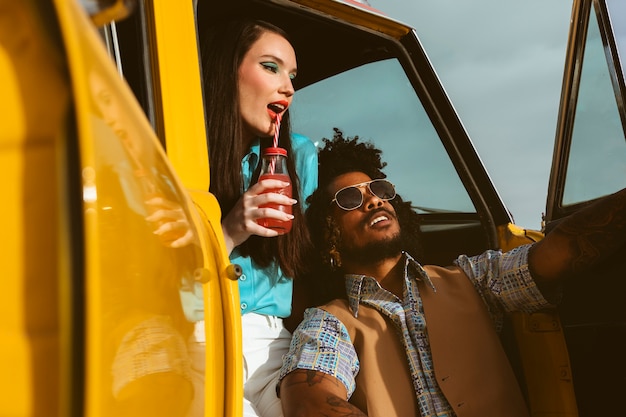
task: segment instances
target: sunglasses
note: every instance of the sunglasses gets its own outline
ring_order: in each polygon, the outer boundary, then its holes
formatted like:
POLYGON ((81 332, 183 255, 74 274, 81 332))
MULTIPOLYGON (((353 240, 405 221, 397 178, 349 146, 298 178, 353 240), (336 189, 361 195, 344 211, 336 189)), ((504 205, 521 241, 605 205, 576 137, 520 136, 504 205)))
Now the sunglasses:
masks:
POLYGON ((360 207, 363 203, 364 199, 362 190, 366 187, 372 195, 373 195, 384 201, 392 200, 396 195, 395 187, 392 183, 384 179, 375 179, 370 181, 365 182, 345 187, 336 192, 331 203, 336 202, 339 207, 346 211, 354 210, 360 207))

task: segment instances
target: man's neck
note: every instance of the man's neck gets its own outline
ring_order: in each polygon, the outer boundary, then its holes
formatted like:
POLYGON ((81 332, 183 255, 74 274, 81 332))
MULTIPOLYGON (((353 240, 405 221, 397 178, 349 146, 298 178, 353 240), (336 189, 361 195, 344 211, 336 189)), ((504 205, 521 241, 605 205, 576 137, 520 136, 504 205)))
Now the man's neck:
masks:
POLYGON ((393 293, 400 298, 402 298, 404 275, 404 265, 401 253, 397 256, 392 258, 388 258, 369 264, 345 262, 342 269, 347 273, 352 274, 371 276, 377 280, 383 288, 393 293))

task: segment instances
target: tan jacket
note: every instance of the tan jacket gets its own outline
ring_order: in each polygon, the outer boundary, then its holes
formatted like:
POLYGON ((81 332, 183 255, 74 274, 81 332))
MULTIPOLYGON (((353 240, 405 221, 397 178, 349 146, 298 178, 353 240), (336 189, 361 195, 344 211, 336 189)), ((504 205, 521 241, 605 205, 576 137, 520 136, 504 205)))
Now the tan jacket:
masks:
MULTIPOLYGON (((437 291, 418 280, 419 289, 423 304, 436 377, 441 390, 459 417, 528 417, 529 413, 512 370, 484 303, 468 278, 460 268, 444 268, 432 266, 424 266, 437 291)), ((360 370, 356 380, 356 389, 350 401, 371 417, 397 417, 419 416, 415 393, 407 363, 406 354, 392 322, 373 308, 363 305, 359 307, 358 317, 354 317, 346 300, 335 300, 321 307, 333 314, 347 327, 360 361, 360 370)))

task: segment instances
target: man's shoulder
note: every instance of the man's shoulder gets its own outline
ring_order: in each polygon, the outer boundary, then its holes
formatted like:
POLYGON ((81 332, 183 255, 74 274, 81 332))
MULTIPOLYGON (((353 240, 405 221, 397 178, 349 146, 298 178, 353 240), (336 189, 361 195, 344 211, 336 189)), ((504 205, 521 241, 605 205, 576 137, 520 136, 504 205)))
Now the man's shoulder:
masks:
POLYGON ((385 321, 385 315, 380 312, 376 307, 368 304, 358 304, 358 311, 354 311, 347 299, 335 299, 318 308, 331 315, 350 329, 365 327, 366 328, 372 325, 373 322, 381 321, 385 321))
POLYGON ((454 265, 449 266, 429 265, 424 265, 423 268, 426 273, 431 280, 450 279, 462 277, 467 277, 466 273, 461 267, 454 265))
POLYGON ((461 268, 455 265, 444 266, 436 265, 425 265, 421 266, 429 273, 440 274, 446 275, 447 274, 457 274, 458 272, 462 272, 461 268))
POLYGON ((343 316, 346 312, 350 312, 349 302, 345 299, 335 299, 317 307, 318 309, 331 314, 338 318, 341 318, 338 316, 343 316))
POLYGON ((349 304, 347 300, 345 299, 335 299, 331 301, 330 301, 323 305, 318 308, 320 308, 326 310, 328 309, 326 308, 331 308, 331 309, 339 307, 340 308, 348 308, 349 304))

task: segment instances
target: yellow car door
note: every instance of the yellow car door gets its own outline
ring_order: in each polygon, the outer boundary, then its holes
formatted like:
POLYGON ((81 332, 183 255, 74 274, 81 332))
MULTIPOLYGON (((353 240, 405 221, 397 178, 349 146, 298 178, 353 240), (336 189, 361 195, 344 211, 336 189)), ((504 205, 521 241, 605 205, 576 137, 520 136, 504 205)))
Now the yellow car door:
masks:
MULTIPOLYGON (((3 163, 2 215, 10 220, 2 241, 4 287, 2 294, 2 386, 1 415, 24 416, 85 415, 91 416, 184 415, 194 394, 190 380, 191 365, 185 344, 193 329, 186 310, 194 307, 184 301, 199 283, 203 283, 207 340, 206 415, 236 414, 241 399, 238 296, 233 267, 228 262, 219 225, 220 213, 216 200, 208 193, 208 164, 206 160, 186 170, 184 162, 205 140, 175 142, 169 148, 173 163, 168 159, 153 127, 108 53, 95 25, 128 15, 130 2, 111 2, 106 9, 93 10, 93 21, 76 1, 58 0, 51 3, 0 1, 0 81, 2 88, 0 157, 3 163)), ((153 87, 164 95, 157 107, 166 135, 182 138, 203 135, 203 117, 199 86, 173 65, 168 50, 169 34, 155 21, 166 16, 180 24, 190 24, 190 32, 180 35, 194 40, 192 7, 179 9, 176 2, 152 2, 145 16, 159 49, 159 70, 153 87), (186 111, 172 112, 182 98, 171 91, 185 93, 186 111)), ((157 57, 156 44, 147 53, 157 57)))

